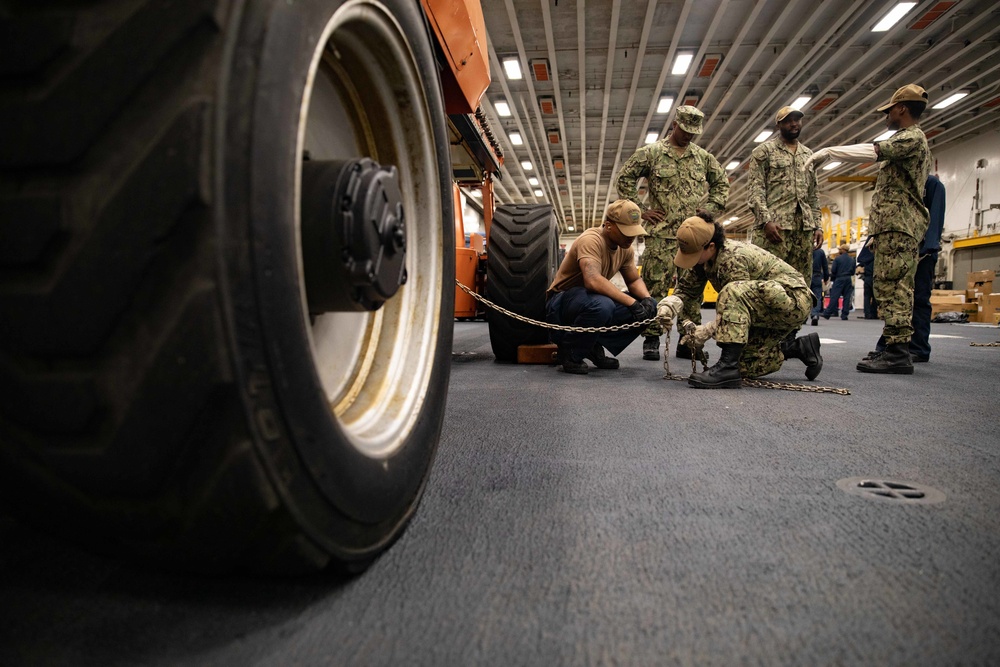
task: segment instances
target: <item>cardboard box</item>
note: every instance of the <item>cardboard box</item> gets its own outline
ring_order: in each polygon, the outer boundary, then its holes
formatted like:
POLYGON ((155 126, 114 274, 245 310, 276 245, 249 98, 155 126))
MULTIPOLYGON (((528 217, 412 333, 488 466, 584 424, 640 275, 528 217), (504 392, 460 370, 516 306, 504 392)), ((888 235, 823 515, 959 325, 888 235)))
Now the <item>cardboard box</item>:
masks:
POLYGON ((969 321, 977 321, 978 315, 978 304, 974 302, 973 303, 955 304, 931 304, 932 311, 931 316, 932 318, 940 313, 947 312, 964 312, 968 314, 969 321))
POLYGON ((993 282, 995 279, 995 270, 984 270, 968 273, 968 283, 993 282))
POLYGON ((993 293, 982 296, 977 305, 977 322, 992 324, 996 323, 996 318, 1000 313, 1000 293, 993 293))
POLYGON ((956 292, 958 293, 947 295, 936 295, 932 294, 930 298, 930 303, 933 305, 943 305, 947 304, 956 305, 961 305, 966 303, 966 296, 965 292, 956 292))

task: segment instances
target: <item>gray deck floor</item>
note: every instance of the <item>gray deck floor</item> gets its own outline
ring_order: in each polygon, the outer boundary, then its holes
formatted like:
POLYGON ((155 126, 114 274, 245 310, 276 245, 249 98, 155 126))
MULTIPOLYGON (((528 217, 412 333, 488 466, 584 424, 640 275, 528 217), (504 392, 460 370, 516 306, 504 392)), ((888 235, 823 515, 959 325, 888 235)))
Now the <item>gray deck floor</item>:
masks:
MULTIPOLYGON (((969 347, 999 339, 997 327, 934 324, 932 359, 909 377, 862 375, 853 366, 875 342, 881 322, 821 320, 825 368, 815 384, 850 388, 850 396, 755 389, 699 391, 663 378, 661 363, 641 361, 638 341, 621 355, 622 369, 572 377, 549 367, 494 364, 485 323, 457 323, 445 433, 423 504, 405 536, 363 576, 344 582, 322 577, 291 582, 195 578, 158 573, 90 555, 6 520, 0 521, 0 665, 239 665, 886 664, 893 665, 1000 664, 1000 438, 997 431, 1000 348, 969 347), (836 482, 856 476, 924 484, 946 494, 939 504, 908 504, 849 495, 836 482)), ((771 380, 804 381, 801 363, 792 360, 771 380)), ((690 366, 672 359, 675 373, 690 366)))

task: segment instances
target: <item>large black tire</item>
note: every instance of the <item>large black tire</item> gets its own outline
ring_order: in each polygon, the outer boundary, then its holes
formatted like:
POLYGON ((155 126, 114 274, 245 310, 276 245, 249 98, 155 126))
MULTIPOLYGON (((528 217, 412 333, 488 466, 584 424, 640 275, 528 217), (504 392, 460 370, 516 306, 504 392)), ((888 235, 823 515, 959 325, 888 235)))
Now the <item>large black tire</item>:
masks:
MULTIPOLYGON (((545 321, 545 292, 552 281, 558 268, 558 227, 550 204, 515 204, 501 206, 496 209, 491 225, 487 264, 486 296, 489 300, 517 314, 539 321, 545 321)), ((519 321, 490 308, 487 314, 491 344, 497 362, 516 362, 518 346, 548 342, 548 333, 546 329, 519 321)))
POLYGON ((182 569, 282 573, 312 572, 336 563, 360 570, 399 536, 418 504, 440 435, 450 364, 454 286, 454 257, 448 141, 437 69, 419 4, 411 0, 347 3, 342 0, 136 1, 24 3, 4 16, 0 79, 0 329, 0 492, 19 517, 84 541, 93 548, 182 569), (303 160, 369 158, 398 168, 409 280, 377 311, 327 312, 311 308, 303 267, 302 212, 330 210, 329 199, 303 194, 303 160))

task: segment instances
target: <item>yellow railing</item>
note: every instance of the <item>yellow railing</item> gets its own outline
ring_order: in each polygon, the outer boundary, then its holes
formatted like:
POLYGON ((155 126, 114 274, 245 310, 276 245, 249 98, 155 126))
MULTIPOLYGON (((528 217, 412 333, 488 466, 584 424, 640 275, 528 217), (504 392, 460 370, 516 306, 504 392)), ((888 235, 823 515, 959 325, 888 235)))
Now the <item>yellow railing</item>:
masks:
POLYGON ((849 245, 860 241, 863 237, 866 230, 866 223, 864 217, 859 217, 844 221, 833 223, 831 219, 824 215, 823 232, 827 243, 827 247, 831 249, 845 243, 849 245))

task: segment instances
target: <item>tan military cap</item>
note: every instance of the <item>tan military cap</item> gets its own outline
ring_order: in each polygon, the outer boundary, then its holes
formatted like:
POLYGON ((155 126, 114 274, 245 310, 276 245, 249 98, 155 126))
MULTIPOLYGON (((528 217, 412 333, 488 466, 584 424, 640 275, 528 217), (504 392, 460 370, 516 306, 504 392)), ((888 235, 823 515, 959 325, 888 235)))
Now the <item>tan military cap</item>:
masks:
POLYGON ((691 134, 701 134, 703 130, 704 113, 695 107, 687 105, 683 105, 676 108, 676 121, 682 130, 691 134))
POLYGON ((678 249, 674 259, 675 266, 685 269, 690 269, 696 265, 704 248, 711 240, 715 233, 715 225, 697 216, 692 216, 683 221, 676 233, 678 249))
POLYGON ((800 118, 805 115, 803 112, 794 108, 790 106, 785 106, 778 110, 775 120, 778 124, 787 117, 792 114, 797 114, 800 118))
POLYGON ((629 237, 644 236, 647 234, 641 224, 641 213, 639 207, 632 201, 623 199, 619 199, 609 205, 606 214, 606 219, 616 224, 618 228, 624 235, 629 237))
POLYGON ((896 90, 887 104, 880 106, 877 110, 881 112, 886 113, 899 102, 911 101, 928 103, 928 94, 923 88, 915 84, 908 84, 896 90))

